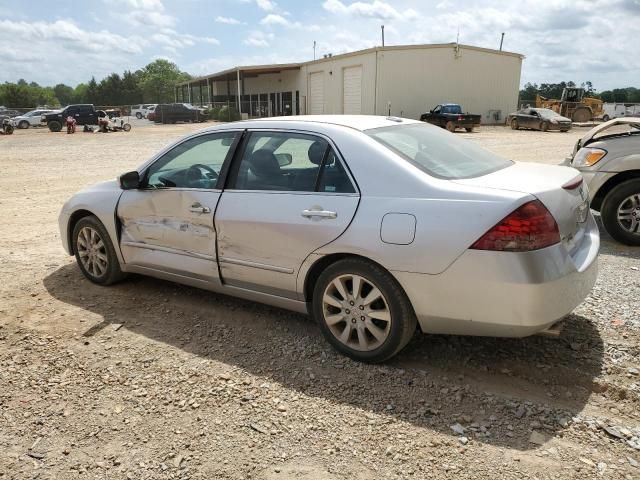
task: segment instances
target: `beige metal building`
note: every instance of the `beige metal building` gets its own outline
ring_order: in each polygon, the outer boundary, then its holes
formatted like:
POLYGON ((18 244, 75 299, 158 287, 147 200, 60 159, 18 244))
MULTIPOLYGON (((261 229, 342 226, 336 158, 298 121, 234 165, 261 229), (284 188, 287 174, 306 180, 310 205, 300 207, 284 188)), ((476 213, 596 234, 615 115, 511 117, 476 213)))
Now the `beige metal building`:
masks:
POLYGON ((392 115, 415 119, 440 103, 460 103, 465 111, 482 115, 482 123, 503 123, 507 115, 516 109, 517 105, 523 55, 507 52, 452 43, 443 44, 378 47, 301 63, 249 66, 238 67, 191 80, 176 86, 176 101, 202 105, 225 104, 233 105, 246 117, 309 114, 361 114, 392 115))

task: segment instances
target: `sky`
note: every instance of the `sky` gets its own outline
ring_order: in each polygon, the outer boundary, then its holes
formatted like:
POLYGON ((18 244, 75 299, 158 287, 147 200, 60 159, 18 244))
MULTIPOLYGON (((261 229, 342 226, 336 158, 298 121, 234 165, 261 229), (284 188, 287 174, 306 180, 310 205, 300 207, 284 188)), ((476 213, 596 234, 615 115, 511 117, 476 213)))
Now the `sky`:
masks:
POLYGON ((525 54, 521 82, 550 83, 572 80, 579 84, 590 79, 598 91, 627 86, 640 87, 640 55, 637 48, 640 35, 640 0, 358 0, 64 0, 0 0, 0 82, 24 79, 52 86, 58 83, 74 85, 94 77, 99 80, 112 72, 135 71, 157 58, 169 59, 191 75, 202 75, 241 65, 294 62, 312 60, 315 40, 317 57, 327 53, 337 54, 381 45, 380 25, 385 24, 385 41, 387 45, 455 42, 489 48, 499 48, 501 32, 505 32, 503 50, 525 54))

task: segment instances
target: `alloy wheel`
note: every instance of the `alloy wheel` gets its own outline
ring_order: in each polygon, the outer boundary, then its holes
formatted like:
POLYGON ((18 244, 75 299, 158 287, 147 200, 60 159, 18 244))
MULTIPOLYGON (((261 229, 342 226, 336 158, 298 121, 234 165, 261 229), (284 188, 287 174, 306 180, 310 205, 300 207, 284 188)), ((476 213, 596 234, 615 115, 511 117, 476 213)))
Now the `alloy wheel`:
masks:
POLYGON ((344 345, 354 350, 363 351, 371 351, 381 346, 386 340, 390 333, 392 318, 388 302, 380 290, 370 281, 362 276, 353 274, 345 274, 337 277, 329 283, 324 292, 322 300, 323 319, 333 336, 344 345))
POLYGON ((86 272, 95 277, 102 277, 107 271, 109 265, 106 247, 98 231, 92 227, 85 226, 79 231, 77 239, 77 248, 79 257, 86 272))
POLYGON ((640 193, 636 193, 629 196, 622 201, 618 207, 617 214, 618 223, 623 229, 630 233, 636 234, 640 234, 640 193))

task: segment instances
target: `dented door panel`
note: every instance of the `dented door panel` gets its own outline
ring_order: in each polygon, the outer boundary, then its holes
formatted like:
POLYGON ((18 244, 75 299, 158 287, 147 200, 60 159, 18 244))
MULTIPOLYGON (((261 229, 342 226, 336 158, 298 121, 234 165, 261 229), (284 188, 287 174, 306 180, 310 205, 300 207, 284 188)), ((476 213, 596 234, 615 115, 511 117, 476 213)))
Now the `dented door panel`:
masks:
POLYGON ((126 263, 187 275, 202 279, 218 279, 213 216, 221 193, 217 190, 173 189, 159 190, 129 190, 124 192, 118 206, 118 216, 121 227, 121 251, 126 263))

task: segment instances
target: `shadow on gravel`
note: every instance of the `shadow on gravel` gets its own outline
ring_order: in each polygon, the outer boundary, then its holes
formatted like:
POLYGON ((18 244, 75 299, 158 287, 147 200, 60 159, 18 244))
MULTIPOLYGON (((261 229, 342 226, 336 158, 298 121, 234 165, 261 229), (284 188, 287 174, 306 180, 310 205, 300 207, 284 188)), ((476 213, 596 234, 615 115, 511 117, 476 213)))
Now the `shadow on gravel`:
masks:
MULTIPOLYGON (((466 429, 465 434, 476 441, 523 450, 537 447, 530 434, 535 430, 547 438, 560 433, 572 416, 581 411, 592 393, 599 390, 595 378, 600 374, 603 360, 603 342, 593 323, 587 318, 571 315, 560 338, 497 339, 493 338, 416 335, 402 354, 386 365, 375 366, 356 363, 335 353, 310 318, 282 310, 145 277, 133 276, 118 285, 106 288, 93 285, 84 279, 75 265, 71 264, 54 271, 44 279, 44 286, 54 298, 102 316, 103 322, 88 328, 84 338, 89 341, 111 324, 123 323, 126 329, 202 357, 237 367, 250 374, 262 376, 305 395, 363 409, 363 415, 373 412, 454 436, 450 426, 458 422, 466 429)), ((122 358, 123 362, 135 368, 139 358, 122 358)), ((110 328, 109 335, 119 335, 110 328)))
POLYGON ((603 226, 600 214, 594 214, 595 218, 599 228, 601 241, 600 254, 619 256, 636 259, 640 259, 640 247, 633 247, 622 244, 613 239, 606 231, 603 226))

